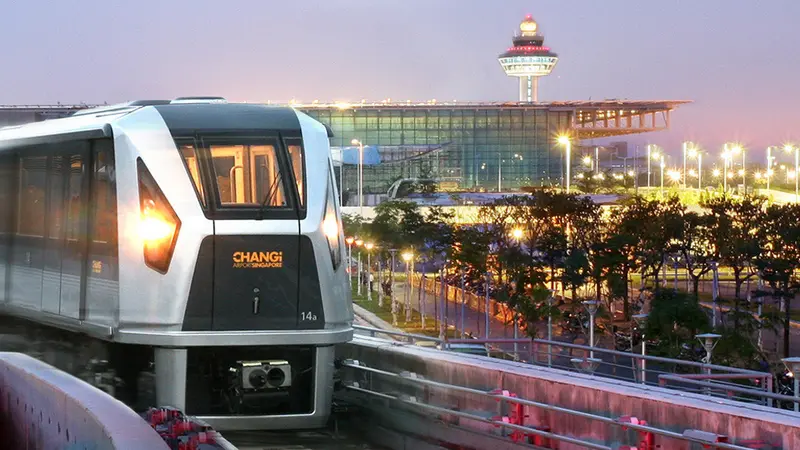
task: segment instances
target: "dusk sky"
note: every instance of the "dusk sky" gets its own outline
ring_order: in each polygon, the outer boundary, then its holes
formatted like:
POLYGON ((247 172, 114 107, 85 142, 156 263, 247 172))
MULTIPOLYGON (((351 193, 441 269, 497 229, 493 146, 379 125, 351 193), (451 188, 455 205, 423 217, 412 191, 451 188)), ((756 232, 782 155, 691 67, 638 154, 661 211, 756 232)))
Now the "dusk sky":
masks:
POLYGON ((496 59, 511 43, 511 37, 524 15, 531 12, 560 60, 552 75, 540 82, 540 100, 661 99, 694 100, 673 113, 672 132, 629 137, 633 143, 659 142, 677 155, 681 139, 695 140, 716 154, 725 140, 738 140, 752 151, 752 160, 763 161, 764 147, 792 140, 800 143, 800 54, 797 21, 800 16, 799 0, 603 0, 501 0, 305 0, 290 2, 255 0, 139 0, 131 3, 99 0, 26 1, 6 2, 0 15, 0 40, 5 43, 0 74, 0 104, 113 103, 129 100, 197 95, 221 95, 232 101, 355 101, 366 100, 515 101, 519 84, 505 76, 496 59))

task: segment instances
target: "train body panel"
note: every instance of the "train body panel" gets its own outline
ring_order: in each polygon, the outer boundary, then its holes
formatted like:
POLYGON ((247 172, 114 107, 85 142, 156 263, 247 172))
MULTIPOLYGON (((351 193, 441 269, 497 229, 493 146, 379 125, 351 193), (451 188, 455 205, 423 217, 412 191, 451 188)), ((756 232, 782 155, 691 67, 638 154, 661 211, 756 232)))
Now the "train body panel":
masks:
POLYGON ((232 429, 319 426, 328 418, 332 385, 332 345, 351 340, 353 311, 344 261, 344 240, 326 126, 293 109, 265 106, 156 101, 84 111, 72 117, 0 129, 0 313, 25 319, 81 343, 88 338, 100 343, 130 390, 142 389, 136 378, 153 366, 156 399, 182 408, 191 397, 189 413, 208 416, 232 429))

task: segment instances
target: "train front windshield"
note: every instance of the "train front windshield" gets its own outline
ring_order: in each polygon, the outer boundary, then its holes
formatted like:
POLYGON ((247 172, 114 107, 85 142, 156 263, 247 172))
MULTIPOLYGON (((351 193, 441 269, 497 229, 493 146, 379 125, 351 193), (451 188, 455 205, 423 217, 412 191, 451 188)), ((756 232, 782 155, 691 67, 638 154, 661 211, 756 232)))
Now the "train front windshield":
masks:
POLYGON ((264 218, 265 213, 272 218, 297 218, 297 212, 304 207, 305 199, 303 159, 303 149, 299 139, 266 139, 226 138, 222 139, 203 139, 200 144, 179 142, 179 147, 199 199, 204 207, 219 218, 264 218))

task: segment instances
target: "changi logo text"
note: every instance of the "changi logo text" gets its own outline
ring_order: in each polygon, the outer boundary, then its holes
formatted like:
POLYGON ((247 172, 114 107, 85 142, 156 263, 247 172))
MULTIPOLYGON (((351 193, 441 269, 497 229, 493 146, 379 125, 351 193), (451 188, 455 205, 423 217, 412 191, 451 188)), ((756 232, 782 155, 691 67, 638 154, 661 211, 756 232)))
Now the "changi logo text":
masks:
POLYGON ((271 252, 234 252, 232 256, 233 268, 281 268, 283 264, 283 251, 273 251, 271 252))

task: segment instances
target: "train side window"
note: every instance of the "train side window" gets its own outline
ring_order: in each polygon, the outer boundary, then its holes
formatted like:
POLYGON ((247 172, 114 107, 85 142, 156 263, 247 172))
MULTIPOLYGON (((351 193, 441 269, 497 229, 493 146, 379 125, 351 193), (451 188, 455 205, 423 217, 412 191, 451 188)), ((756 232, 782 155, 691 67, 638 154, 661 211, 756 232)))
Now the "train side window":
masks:
POLYGON ((55 239, 61 239, 63 230, 64 194, 64 173, 65 175, 64 158, 60 155, 56 155, 51 158, 49 198, 49 208, 47 221, 48 223, 49 237, 55 239))
POLYGON ((67 162, 67 178, 66 206, 65 211, 67 215, 66 227, 66 239, 69 241, 78 241, 84 233, 82 228, 83 222, 83 213, 85 200, 82 191, 83 178, 85 173, 85 163, 84 158, 80 155, 69 155, 67 162))
POLYGON ((93 224, 93 240, 100 243, 116 244, 117 240, 116 213, 117 209, 116 198, 115 163, 110 141, 96 141, 94 147, 94 164, 92 178, 93 224))
POLYGON ((46 205, 45 197, 47 173, 47 157, 22 157, 20 163, 20 200, 18 206, 18 219, 17 234, 29 236, 44 236, 46 205))
POLYGON ((196 193, 203 207, 206 207, 206 202, 200 171, 200 165, 197 153, 194 144, 180 144, 179 148, 186 167, 188 171, 196 193))
POLYGON ((296 184, 299 202, 301 208, 305 206, 305 169, 304 150, 299 139, 287 139, 286 143, 289 157, 292 167, 296 184))
POLYGON ((16 193, 15 184, 16 177, 15 172, 16 165, 11 154, 0 155, 0 234, 9 234, 14 232, 14 222, 12 218, 16 217, 13 207, 17 203, 15 196, 16 193))

